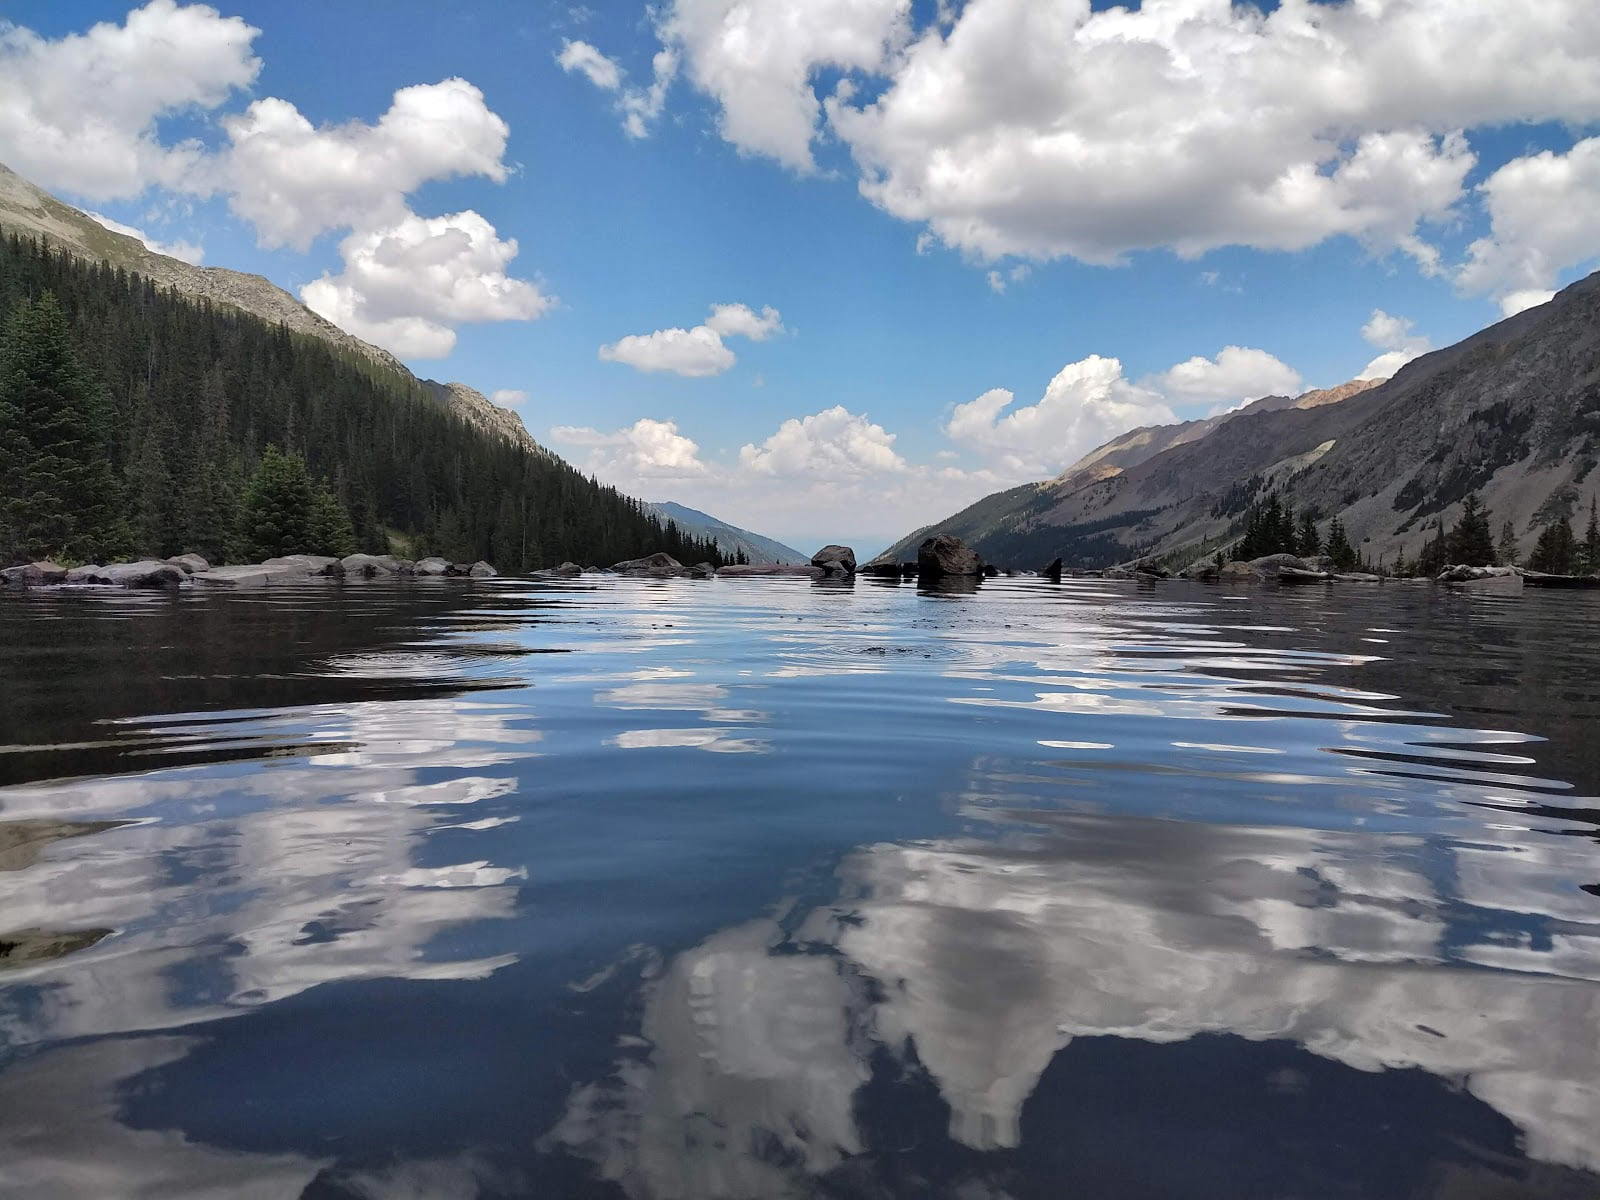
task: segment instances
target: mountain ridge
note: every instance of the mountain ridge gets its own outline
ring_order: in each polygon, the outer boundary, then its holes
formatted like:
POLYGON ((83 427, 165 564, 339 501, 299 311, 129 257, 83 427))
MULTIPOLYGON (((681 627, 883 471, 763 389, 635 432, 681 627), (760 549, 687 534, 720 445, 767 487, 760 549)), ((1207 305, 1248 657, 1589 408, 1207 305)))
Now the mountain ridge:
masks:
POLYGON ((665 519, 671 519, 686 533, 715 541, 727 556, 742 552, 751 564, 803 565, 810 562, 810 556, 774 539, 731 524, 704 512, 670 501, 647 502, 647 507, 665 519))

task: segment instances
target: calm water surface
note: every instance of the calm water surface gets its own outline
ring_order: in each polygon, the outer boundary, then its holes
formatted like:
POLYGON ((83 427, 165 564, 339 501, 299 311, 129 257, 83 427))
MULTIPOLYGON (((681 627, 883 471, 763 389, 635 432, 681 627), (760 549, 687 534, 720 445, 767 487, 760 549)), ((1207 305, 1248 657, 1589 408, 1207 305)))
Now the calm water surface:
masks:
POLYGON ((866 581, 841 587, 790 581, 318 584, 247 595, 33 594, 0 598, 0 1195, 31 1197, 1117 1198, 1596 1197, 1600 1174, 1600 596, 1475 599, 1422 586, 1289 590, 994 580, 976 594, 866 581))

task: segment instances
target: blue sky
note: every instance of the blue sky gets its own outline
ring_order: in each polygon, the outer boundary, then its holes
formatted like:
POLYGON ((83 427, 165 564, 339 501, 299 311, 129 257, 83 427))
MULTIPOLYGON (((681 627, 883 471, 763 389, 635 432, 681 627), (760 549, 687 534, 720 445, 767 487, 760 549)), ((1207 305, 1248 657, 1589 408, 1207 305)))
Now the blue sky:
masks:
POLYGON ((309 302, 433 378, 458 379, 513 404, 539 439, 639 496, 683 501, 799 545, 846 539, 867 552, 996 488, 1055 473, 1107 436, 1137 424, 1203 415, 1268 392, 1328 386, 1469 333, 1583 273, 1600 249, 1600 151, 1587 138, 1600 114, 1600 20, 1589 0, 1401 0, 1287 5, 1272 16, 1217 0, 1148 0, 1140 12, 1064 0, 979 0, 945 6, 889 0, 675 0, 659 5, 244 1, 203 6, 4 0, 0 41, 0 159, 69 200, 163 241, 199 245, 205 262, 265 273, 309 302), (378 125, 400 90, 455 79, 466 85, 416 94, 413 110, 447 146, 378 125), (305 128, 283 141, 282 113, 229 128, 266 100, 291 104, 305 128), (666 51, 665 87, 652 98, 653 57, 666 51), (357 179, 317 174, 345 154, 357 179))

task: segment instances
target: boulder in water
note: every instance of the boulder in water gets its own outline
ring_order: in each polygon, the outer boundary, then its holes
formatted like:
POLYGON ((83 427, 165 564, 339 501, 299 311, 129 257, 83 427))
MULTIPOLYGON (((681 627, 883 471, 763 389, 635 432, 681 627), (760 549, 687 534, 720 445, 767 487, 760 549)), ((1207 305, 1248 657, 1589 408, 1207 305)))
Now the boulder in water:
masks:
POLYGON ((960 539, 950 534, 937 534, 924 540, 919 547, 916 567, 918 575, 926 578, 978 576, 982 567, 977 554, 960 539))
POLYGON ((465 573, 470 578, 488 578, 497 577, 499 573, 495 567, 483 560, 478 560, 467 566, 465 573))
POLYGON ((1064 567, 1063 560, 1058 556, 1051 561, 1040 573, 1052 582, 1060 583, 1064 567))
POLYGON ((1259 557, 1249 561, 1249 566, 1256 575, 1262 578, 1277 578, 1285 567, 1304 572, 1309 569, 1307 563, 1296 555, 1283 553, 1259 557))
POLYGON ((66 581, 68 569, 48 560, 41 560, 0 570, 0 586, 25 587, 60 583, 66 581))
POLYGON ((822 548, 811 557, 811 565, 821 569, 829 575, 840 576, 854 575, 857 570, 857 561, 852 547, 831 544, 822 548))
POLYGON ((279 568, 305 576, 334 576, 343 575, 345 571, 342 561, 336 557, 304 554, 295 554, 267 559, 259 566, 271 568, 279 568))
POLYGON ((143 588, 169 586, 178 584, 189 578, 181 568, 169 563, 153 560, 141 560, 133 563, 111 564, 101 568, 95 577, 97 581, 129 587, 143 588))
POLYGON ((450 565, 444 558, 433 556, 418 561, 415 565, 415 574, 419 576, 441 576, 447 574, 450 565))
POLYGON ((407 560, 402 560, 392 555, 374 555, 359 553, 347 556, 340 561, 346 575, 360 577, 389 576, 414 573, 415 564, 407 560))
POLYGON ((214 568, 192 578, 196 586, 207 588, 235 588, 265 586, 272 583, 286 584, 306 579, 308 574, 297 566, 287 564, 273 565, 265 564, 233 565, 214 568))
POLYGON ((185 553, 167 558, 167 562, 179 567, 187 574, 191 575, 210 570, 210 563, 203 556, 193 553, 185 553))
POLYGON ((657 552, 646 556, 617 563, 612 569, 620 574, 645 575, 659 577, 668 577, 684 574, 684 568, 680 562, 665 552, 657 552))

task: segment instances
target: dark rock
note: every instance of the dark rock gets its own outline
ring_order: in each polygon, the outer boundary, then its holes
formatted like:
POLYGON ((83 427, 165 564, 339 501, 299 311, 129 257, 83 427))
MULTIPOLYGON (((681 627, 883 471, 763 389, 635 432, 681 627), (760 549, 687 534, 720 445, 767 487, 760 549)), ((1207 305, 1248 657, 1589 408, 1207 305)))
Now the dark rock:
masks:
POLYGON ((1136 561, 1129 566, 1134 573, 1151 576, 1158 579, 1170 578, 1170 572, 1157 558, 1145 558, 1136 561))
POLYGON ((141 588, 170 586, 183 582, 188 577, 182 569, 169 563, 152 560, 142 560, 133 563, 111 564, 102 568, 95 577, 97 581, 129 587, 141 588))
POLYGON ((999 573, 999 568, 992 564, 983 564, 981 571, 982 575, 990 578, 997 577, 999 573))
POLYGON ((981 568, 978 556, 960 539, 948 534, 938 534, 923 541, 918 550, 917 575, 928 578, 978 576, 981 568))
POLYGON ((0 571, 0 585, 14 587, 26 587, 60 583, 66 581, 68 569, 50 561, 42 560, 7 568, 0 571))
POLYGON ((1059 583, 1062 577, 1064 564, 1060 557, 1056 557, 1043 569, 1042 574, 1052 582, 1059 583))
POLYGON ((569 577, 574 577, 582 575, 585 570, 577 564, 570 561, 565 561, 555 567, 551 573, 562 576, 569 577))
POLYGON ((684 569, 681 563, 671 556, 663 552, 657 552, 650 555, 617 563, 612 569, 620 574, 635 574, 659 576, 663 577, 682 574, 684 569))
POLYGON ((856 556, 852 548, 831 543, 814 554, 811 559, 811 565, 820 568, 829 575, 840 576, 854 575, 857 570, 856 556))

